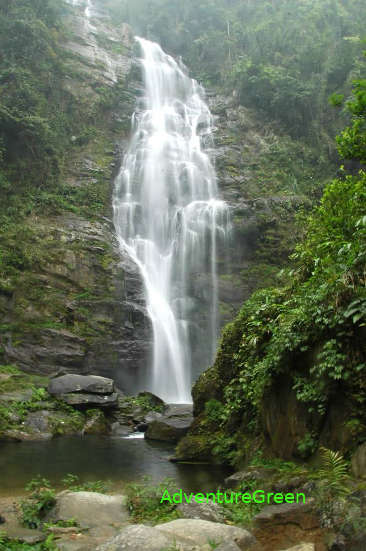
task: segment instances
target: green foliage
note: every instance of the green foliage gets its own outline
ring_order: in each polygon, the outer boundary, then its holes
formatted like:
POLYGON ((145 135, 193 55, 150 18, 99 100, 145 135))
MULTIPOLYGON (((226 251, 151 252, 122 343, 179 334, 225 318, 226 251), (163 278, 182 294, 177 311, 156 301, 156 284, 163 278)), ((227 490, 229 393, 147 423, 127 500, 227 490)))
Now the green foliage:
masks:
POLYGON ((353 91, 354 98, 346 104, 352 116, 351 125, 344 129, 337 138, 338 150, 341 157, 345 159, 356 159, 365 165, 366 161, 366 79, 360 79, 353 82, 354 86, 353 91))
POLYGON ((349 465, 340 453, 324 448, 320 449, 322 460, 322 465, 318 472, 318 476, 321 485, 322 491, 328 495, 331 500, 350 493, 350 489, 347 485, 349 478, 348 469, 349 471, 349 465))
MULTIPOLYGON (((61 31, 61 18, 65 13, 65 3, 47 0, 43 4, 43 9, 39 9, 38 3, 28 0, 21 0, 9 3, 6 10, 0 11, 0 49, 2 53, 0 60, 0 121, 1 125, 0 140, 2 147, 2 162, 0 166, 3 183, 17 181, 32 180, 41 186, 49 179, 57 177, 60 167, 62 148, 67 138, 68 127, 62 128, 62 114, 59 109, 54 108, 55 103, 62 103, 64 99, 61 84, 64 73, 58 42, 61 31)), ((4 188, 0 193, 3 197, 4 188)))
MULTIPOLYGON (((366 401, 365 369, 366 365, 363 330, 366 324, 366 218, 365 214, 366 196, 366 173, 361 170, 357 175, 347 175, 344 171, 326 187, 320 203, 309 216, 302 218, 303 237, 292 256, 293 267, 286 271, 286 286, 258 291, 244 304, 236 319, 224 329, 216 361, 208 376, 204 374, 193 389, 193 396, 201 411, 205 410, 199 425, 204 426, 213 409, 211 405, 203 407, 200 403, 213 398, 225 404, 220 417, 220 426, 216 433, 220 451, 219 455, 224 462, 232 462, 240 451, 239 432, 233 431, 233 427, 245 426, 245 434, 254 437, 261 435, 264 405, 279 385, 288 384, 299 402, 305 402, 309 413, 307 432, 297 444, 297 454, 304 458, 314 454, 318 444, 319 428, 314 419, 324 416, 331 401, 338 393, 346 397, 350 406, 349 419, 357 419, 357 428, 353 427, 354 437, 360 438, 366 423, 364 405, 366 401)), ((353 108, 363 125, 366 113, 357 100, 353 108)), ((211 452, 217 443, 211 438, 211 452)), ((357 136, 352 143, 359 144, 357 136)))
POLYGON ((35 375, 30 375, 23 372, 13 366, 0 366, 0 374, 5 374, 10 376, 4 380, 0 381, 0 393, 15 393, 28 390, 32 391, 30 398, 26 400, 20 400, 15 397, 14 400, 8 400, 0 404, 0 432, 10 430, 20 430, 24 431, 24 427, 23 423, 29 413, 46 409, 50 409, 51 413, 49 420, 49 428, 55 436, 70 433, 79 432, 83 427, 86 419, 84 414, 61 401, 54 398, 49 395, 45 387, 48 382, 47 378, 35 375), (52 414, 53 410, 57 413, 52 414))
POLYGON ((155 485, 151 483, 151 477, 145 476, 141 482, 137 482, 131 483, 126 486, 126 490, 128 498, 128 507, 135 522, 139 523, 144 522, 148 522, 153 524, 157 524, 161 522, 167 522, 175 519, 179 517, 175 504, 170 504, 168 501, 160 502, 165 490, 168 490, 171 496, 177 490, 175 480, 167 478, 155 485))
POLYGON ((100 493, 107 493, 110 489, 110 483, 101 480, 93 481, 88 481, 81 483, 78 476, 73 474, 68 473, 62 480, 63 485, 69 490, 73 492, 77 492, 86 491, 100 493))
POLYGON ((55 491, 51 486, 49 480, 42 478, 39 474, 39 476, 31 480, 28 484, 25 489, 31 492, 30 496, 26 499, 22 500, 20 505, 22 514, 21 519, 23 524, 29 528, 38 528, 41 524, 44 517, 54 505, 56 501, 55 496, 56 496, 55 491))
POLYGON ((140 35, 158 40, 166 49, 183 58, 196 77, 209 86, 218 85, 228 90, 236 89, 242 104, 261 111, 270 118, 279 120, 288 133, 295 136, 305 136, 312 142, 322 146, 323 137, 333 134, 335 118, 327 101, 329 95, 334 94, 338 101, 342 94, 348 94, 351 80, 358 76, 362 62, 359 58, 359 47, 365 26, 365 17, 361 0, 345 3, 340 0, 325 2, 321 0, 280 0, 275 2, 244 2, 240 0, 206 0, 197 4, 196 0, 185 0, 184 4, 178 0, 138 0, 132 4, 127 0, 105 0, 105 6, 111 10, 116 21, 128 21, 140 35))
POLYGON ((150 399, 148 395, 142 395, 140 396, 129 396, 124 398, 124 402, 132 407, 137 407, 141 408, 145 412, 153 411, 162 412, 166 406, 163 404, 154 404, 152 400, 150 399))
POLYGON ((209 421, 218 424, 216 425, 220 425, 223 418, 224 407, 222 403, 217 400, 213 399, 211 399, 205 403, 205 414, 209 421))
POLYGON ((51 534, 47 537, 45 541, 40 543, 35 544, 31 544, 23 543, 16 539, 10 538, 4 533, 0 531, 0 551, 57 551, 58 548, 54 542, 54 536, 51 534))
MULTIPOLYGON (((265 505, 253 502, 244 504, 238 499, 239 503, 235 503, 235 498, 233 503, 223 503, 223 507, 227 516, 227 519, 236 525, 242 526, 248 528, 250 527, 253 517, 262 510, 265 505)), ((245 491, 253 494, 257 490, 263 490, 263 482, 259 481, 247 481, 245 485, 246 486, 245 491)))
POLYGON ((349 522, 348 513, 352 510, 352 523, 361 514, 354 510, 354 499, 350 497, 351 489, 348 483, 350 478, 348 472, 349 466, 340 453, 324 448, 320 449, 322 461, 319 471, 315 474, 314 478, 318 480, 315 495, 315 502, 323 527, 334 528, 338 531, 342 531, 349 522))
MULTIPOLYGON (((49 480, 39 475, 27 484, 25 488, 31 494, 20 502, 21 518, 23 524, 29 528, 33 529, 41 527, 45 529, 55 525, 54 523, 45 523, 44 518, 56 502, 56 491, 51 485, 49 480)), ((87 481, 83 483, 79 483, 79 477, 73 474, 69 474, 61 481, 66 489, 73 492, 85 491, 101 493, 106 493, 110 488, 109 483, 102 481, 87 481)), ((55 524, 59 526, 67 527, 72 526, 77 526, 76 520, 72 518, 55 524)), ((39 551, 43 551, 42 547, 39 551)))
POLYGON ((304 458, 305 459, 311 456, 316 450, 318 446, 318 442, 316 438, 312 434, 308 433, 306 433, 304 437, 300 442, 299 440, 298 446, 297 446, 300 457, 304 458))

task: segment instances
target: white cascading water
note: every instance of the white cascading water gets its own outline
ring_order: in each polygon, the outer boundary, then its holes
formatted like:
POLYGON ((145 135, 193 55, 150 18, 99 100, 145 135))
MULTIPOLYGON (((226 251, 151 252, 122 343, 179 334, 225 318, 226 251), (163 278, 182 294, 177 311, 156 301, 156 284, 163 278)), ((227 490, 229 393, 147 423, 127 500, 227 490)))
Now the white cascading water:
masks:
POLYGON ((113 202, 115 226, 121 249, 129 254, 139 268, 145 287, 147 309, 152 322, 154 343, 151 379, 147 383, 151 391, 172 403, 191 403, 191 339, 195 329, 192 319, 192 279, 198 274, 209 274, 205 287, 209 323, 207 329, 207 366, 212 359, 216 346, 218 327, 218 291, 216 267, 216 253, 218 241, 228 235, 230 228, 228 206, 219 198, 215 170, 203 145, 211 142, 211 114, 203 98, 203 91, 196 81, 189 78, 182 67, 156 43, 137 37, 142 53, 141 63, 144 76, 144 95, 133 117, 133 133, 129 149, 116 179, 113 202))

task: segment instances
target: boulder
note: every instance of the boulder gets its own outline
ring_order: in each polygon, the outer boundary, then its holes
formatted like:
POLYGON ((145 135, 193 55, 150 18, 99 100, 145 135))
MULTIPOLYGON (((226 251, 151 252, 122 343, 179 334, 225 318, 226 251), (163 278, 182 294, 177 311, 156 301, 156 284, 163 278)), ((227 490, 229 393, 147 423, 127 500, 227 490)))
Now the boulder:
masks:
POLYGON ((358 447, 356 451, 353 455, 351 460, 352 470, 353 474, 358 478, 366 478, 366 442, 358 447))
POLYGON ((242 551, 249 549, 256 543, 255 539, 248 531, 241 528, 204 520, 188 519, 179 519, 166 523, 157 525, 155 528, 164 534, 169 535, 175 540, 185 542, 192 545, 198 545, 202 546, 208 543, 212 543, 221 544, 228 541, 234 541, 242 551))
POLYGON ((152 527, 143 525, 132 525, 127 527, 115 537, 105 543, 97 548, 97 551, 161 551, 164 549, 168 549, 173 543, 170 537, 152 527))
POLYGON ((176 442, 186 434, 193 421, 192 410, 192 406, 188 405, 174 405, 168 407, 167 411, 158 419, 153 420, 152 422, 148 423, 147 429, 145 433, 145 438, 155 440, 172 442, 176 442))
POLYGON ((62 394, 57 397, 71 406, 79 406, 112 407, 116 407, 118 403, 117 394, 115 393, 108 395, 103 395, 80 393, 71 393, 67 394, 62 394))
POLYGON ((223 508, 218 504, 211 501, 207 503, 198 503, 194 501, 189 502, 191 503, 184 502, 178 505, 177 508, 182 518, 189 519, 198 519, 221 523, 225 521, 225 512, 223 508))
POLYGON ((313 512, 312 507, 312 503, 286 503, 278 505, 272 505, 264 507, 260 513, 255 516, 253 520, 257 527, 261 528, 270 527, 273 531, 276 525, 288 525, 286 524, 296 525, 303 530, 309 530, 319 528, 319 521, 313 512))
POLYGON ((74 492, 66 491, 60 493, 57 497, 55 506, 50 512, 47 517, 47 521, 57 522, 67 520, 71 518, 75 519, 82 528, 91 528, 108 525, 117 524, 121 525, 128 520, 128 513, 126 504, 127 498, 122 495, 114 495, 112 496, 88 491, 74 492))
POLYGON ((223 545, 222 551, 234 551, 250 549, 255 542, 255 538, 245 530, 236 527, 200 520, 180 519, 167 523, 158 525, 154 527, 142 525, 132 525, 125 528, 116 536, 98 547, 96 551, 166 551, 171 548, 180 551, 210 551, 214 542, 223 545))
POLYGON ((81 392, 91 394, 103 394, 111 395, 114 391, 114 381, 111 379, 99 376, 91 375, 86 376, 74 374, 68 374, 51 380, 48 386, 48 392, 53 395, 62 395, 68 393, 74 393, 81 392))

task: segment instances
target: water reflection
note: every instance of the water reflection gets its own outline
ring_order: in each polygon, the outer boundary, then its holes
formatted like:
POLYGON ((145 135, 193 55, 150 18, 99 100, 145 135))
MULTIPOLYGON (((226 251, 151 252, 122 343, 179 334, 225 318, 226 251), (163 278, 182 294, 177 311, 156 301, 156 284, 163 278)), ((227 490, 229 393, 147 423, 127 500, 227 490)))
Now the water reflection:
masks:
POLYGON ((228 473, 209 465, 178 464, 170 462, 168 458, 172 455, 173 449, 170 445, 141 439, 122 439, 93 436, 86 436, 85 438, 73 437, 65 437, 44 442, 0 443, 0 491, 3 495, 20 493, 28 481, 39 473, 50 480, 55 486, 59 485, 63 477, 69 473, 78 475, 81 481, 110 480, 115 485, 140 479, 144 475, 151 476, 156 483, 166 477, 171 477, 177 480, 177 485, 187 491, 213 491, 228 473))

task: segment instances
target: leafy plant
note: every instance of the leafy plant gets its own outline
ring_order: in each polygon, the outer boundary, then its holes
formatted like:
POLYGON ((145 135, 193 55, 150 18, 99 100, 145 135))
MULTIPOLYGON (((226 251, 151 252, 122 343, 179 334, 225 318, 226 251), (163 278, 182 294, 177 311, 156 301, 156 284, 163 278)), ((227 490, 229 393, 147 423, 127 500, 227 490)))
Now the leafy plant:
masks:
POLYGON ((151 477, 145 475, 140 482, 131 483, 126 486, 126 490, 128 498, 128 507, 135 522, 150 522, 154 524, 167 521, 173 520, 179 517, 175 504, 165 500, 161 504, 161 499, 165 490, 168 490, 171 496, 176 490, 176 484, 173 479, 167 478, 156 484, 152 484, 151 477))
POLYGON ((16 539, 10 538, 4 533, 0 533, 0 551, 57 551, 58 548, 54 542, 54 537, 52 533, 47 537, 45 541, 35 544, 29 544, 21 542, 16 539))
POLYGON ((107 493, 110 489, 110 483, 101 480, 93 481, 88 481, 80 483, 78 475, 68 473, 62 480, 63 485, 69 490, 75 492, 87 491, 91 492, 102 493, 107 493))
POLYGON ((297 446, 300 457, 304 458, 305 459, 312 455, 316 450, 318 446, 318 442, 316 438, 310 433, 306 433, 303 439, 299 442, 297 446))
POLYGON ((322 465, 318 472, 315 474, 314 479, 318 481, 315 493, 316 507, 319 513, 322 525, 328 528, 332 528, 336 527, 339 531, 344 523, 345 525, 348 510, 351 504, 349 497, 351 490, 348 484, 349 479, 348 468, 348 464, 340 453, 325 448, 321 448, 322 465))
POLYGON ((49 480, 43 478, 39 475, 30 481, 27 485, 25 489, 31 492, 30 496, 26 499, 22 500, 20 504, 22 516, 21 517, 22 523, 29 528, 38 528, 41 524, 43 519, 48 512, 56 503, 55 495, 55 491, 51 486, 49 480))
POLYGON ((350 479, 348 472, 349 467, 347 462, 340 453, 324 448, 320 449, 322 460, 322 465, 318 472, 317 477, 319 479, 321 487, 334 498, 346 495, 351 492, 347 483, 350 479))

